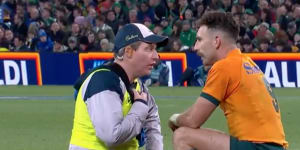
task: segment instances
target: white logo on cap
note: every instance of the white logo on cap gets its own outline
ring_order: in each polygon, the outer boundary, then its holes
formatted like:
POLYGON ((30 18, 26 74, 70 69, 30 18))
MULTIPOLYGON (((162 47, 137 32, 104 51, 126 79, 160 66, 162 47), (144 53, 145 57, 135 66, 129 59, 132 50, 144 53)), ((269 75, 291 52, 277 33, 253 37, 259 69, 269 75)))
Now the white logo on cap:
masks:
POLYGON ((125 38, 126 41, 128 41, 134 38, 137 38, 139 36, 137 35, 127 35, 125 38))

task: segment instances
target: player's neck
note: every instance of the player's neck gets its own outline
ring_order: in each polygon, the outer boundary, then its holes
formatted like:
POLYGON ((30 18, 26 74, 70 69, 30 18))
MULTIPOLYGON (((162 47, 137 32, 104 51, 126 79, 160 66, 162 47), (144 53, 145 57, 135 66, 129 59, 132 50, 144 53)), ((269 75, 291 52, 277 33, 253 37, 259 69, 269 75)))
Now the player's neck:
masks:
POLYGON ((219 59, 223 59, 223 58, 227 57, 228 54, 233 50, 238 48, 236 44, 227 44, 223 46, 219 56, 219 59))

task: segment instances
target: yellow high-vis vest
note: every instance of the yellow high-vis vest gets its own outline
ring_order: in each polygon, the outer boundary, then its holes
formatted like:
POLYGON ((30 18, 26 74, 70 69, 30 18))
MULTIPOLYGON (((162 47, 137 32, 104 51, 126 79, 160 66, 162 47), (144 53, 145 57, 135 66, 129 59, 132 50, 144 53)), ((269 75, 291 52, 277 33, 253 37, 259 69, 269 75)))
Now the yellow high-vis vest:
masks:
MULTIPOLYGON (((108 148, 104 142, 96 136, 96 132, 94 128, 88 113, 87 107, 84 101, 82 93, 82 87, 81 87, 78 93, 75 106, 74 122, 71 139, 70 144, 78 146, 84 148, 96 150, 107 150, 111 149, 118 150, 138 150, 139 145, 137 140, 138 139, 134 138, 129 141, 125 143, 123 143, 117 146, 108 148)), ((126 92, 124 95, 122 106, 123 116, 127 115, 132 105, 129 94, 126 90, 126 92)), ((88 76, 92 76, 95 72, 102 71, 111 71, 108 69, 97 69, 88 76)), ((135 82, 137 83, 136 90, 139 91, 141 90, 139 82, 136 79, 135 82)))

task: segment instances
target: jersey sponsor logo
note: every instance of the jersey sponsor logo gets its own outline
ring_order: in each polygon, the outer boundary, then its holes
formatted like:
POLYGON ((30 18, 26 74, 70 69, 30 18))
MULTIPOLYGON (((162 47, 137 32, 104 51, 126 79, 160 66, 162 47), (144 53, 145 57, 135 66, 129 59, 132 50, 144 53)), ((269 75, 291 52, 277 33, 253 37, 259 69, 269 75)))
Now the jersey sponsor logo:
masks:
POLYGON ((246 71, 247 74, 254 74, 261 73, 261 71, 259 67, 257 66, 252 66, 250 63, 246 62, 242 64, 244 65, 243 66, 246 71))

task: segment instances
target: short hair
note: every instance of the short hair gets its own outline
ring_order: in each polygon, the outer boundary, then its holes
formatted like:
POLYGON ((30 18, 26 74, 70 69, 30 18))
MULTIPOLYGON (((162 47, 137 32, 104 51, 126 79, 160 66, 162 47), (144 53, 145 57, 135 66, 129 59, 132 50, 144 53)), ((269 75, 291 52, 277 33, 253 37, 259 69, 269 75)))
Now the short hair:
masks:
POLYGON ((233 18, 233 15, 229 12, 225 12, 212 11, 205 13, 202 17, 199 24, 199 27, 204 26, 204 25, 208 27, 208 29, 215 29, 220 30, 227 33, 230 37, 236 41, 237 41, 239 33, 239 26, 235 21, 233 18))
POLYGON ((104 15, 100 15, 96 17, 96 21, 97 20, 105 22, 106 19, 104 15))
MULTIPOLYGON (((125 48, 126 46, 120 49, 114 53, 114 58, 119 60, 123 60, 123 57, 125 53, 125 48)), ((142 42, 140 41, 136 41, 138 42, 135 42, 127 46, 131 46, 135 51, 138 47, 139 47, 142 42)))

